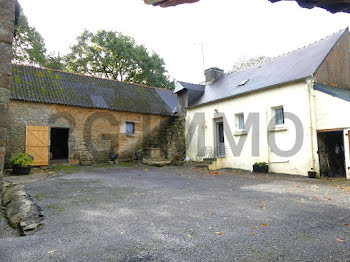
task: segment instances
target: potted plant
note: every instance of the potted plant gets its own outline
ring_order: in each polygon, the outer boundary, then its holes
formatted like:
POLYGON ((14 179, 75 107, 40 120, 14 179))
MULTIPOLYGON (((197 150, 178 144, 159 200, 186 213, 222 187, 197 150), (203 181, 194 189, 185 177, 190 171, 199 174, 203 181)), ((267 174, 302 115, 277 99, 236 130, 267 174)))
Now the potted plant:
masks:
POLYGON ((262 173, 268 173, 268 164, 265 162, 256 162, 253 166, 253 172, 262 173))
POLYGON ((316 178, 317 176, 316 172, 314 171, 308 171, 308 174, 309 178, 316 178))
POLYGON ((13 169, 13 174, 24 175, 29 174, 31 170, 31 168, 30 164, 34 161, 34 157, 25 153, 18 153, 18 154, 14 156, 11 160, 12 165, 13 169))
POLYGON ((176 166, 180 166, 184 164, 183 163, 181 160, 181 156, 178 154, 176 154, 173 159, 172 164, 176 166))
POLYGON ((113 152, 112 151, 109 155, 109 163, 112 164, 117 164, 118 154, 117 154, 113 152))

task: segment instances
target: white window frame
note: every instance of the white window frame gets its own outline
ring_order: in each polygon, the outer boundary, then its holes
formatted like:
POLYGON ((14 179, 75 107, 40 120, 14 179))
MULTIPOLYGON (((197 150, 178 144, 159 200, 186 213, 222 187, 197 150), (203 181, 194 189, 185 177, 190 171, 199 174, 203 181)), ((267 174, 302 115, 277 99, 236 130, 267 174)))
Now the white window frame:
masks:
POLYGON ((245 124, 244 113, 238 113, 240 114, 236 114, 236 126, 237 130, 242 131, 245 129, 245 124), (241 117, 243 117, 243 122, 239 121, 242 120, 241 117), (243 126, 239 125, 243 123, 243 126))
POLYGON ((274 114, 274 120, 275 126, 281 126, 285 125, 284 108, 283 106, 277 106, 279 107, 275 107, 273 108, 274 114), (282 112, 282 122, 280 122, 281 119, 279 117, 281 114, 282 112), (280 111, 281 110, 283 111, 280 111), (277 112, 278 111, 280 112, 277 112))

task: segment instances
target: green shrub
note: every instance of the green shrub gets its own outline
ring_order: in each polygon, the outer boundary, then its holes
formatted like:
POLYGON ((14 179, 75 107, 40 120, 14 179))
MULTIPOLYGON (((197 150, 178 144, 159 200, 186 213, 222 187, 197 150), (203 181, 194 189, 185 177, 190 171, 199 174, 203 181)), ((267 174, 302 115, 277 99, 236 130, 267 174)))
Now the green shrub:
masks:
POLYGON ((265 162, 257 162, 253 165, 261 167, 264 166, 269 165, 265 162))
POLYGON ((34 157, 25 153, 18 153, 18 154, 14 156, 11 160, 11 162, 13 165, 17 165, 22 167, 26 167, 30 165, 34 160, 34 157))

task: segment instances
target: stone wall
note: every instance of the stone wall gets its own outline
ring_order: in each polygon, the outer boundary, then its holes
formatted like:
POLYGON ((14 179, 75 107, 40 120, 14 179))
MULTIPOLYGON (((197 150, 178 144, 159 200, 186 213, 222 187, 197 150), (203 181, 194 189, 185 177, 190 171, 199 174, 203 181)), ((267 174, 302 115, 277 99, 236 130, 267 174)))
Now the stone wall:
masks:
POLYGON ((112 152, 119 154, 120 159, 131 159, 135 156, 135 151, 141 148, 144 141, 160 127, 169 121, 170 117, 166 116, 116 111, 100 109, 85 108, 73 106, 28 102, 15 100, 11 100, 9 104, 9 125, 7 137, 8 147, 6 153, 6 164, 9 164, 10 159, 14 154, 25 151, 25 146, 26 126, 43 126, 69 128, 69 160, 71 165, 79 164, 79 157, 84 150, 88 150, 92 154, 94 162, 103 162, 108 160, 108 155, 112 152), (133 122, 135 126, 135 135, 126 135, 126 122, 133 122))
POLYGON ((1 196, 3 182, 2 181, 3 174, 4 160, 6 142, 7 122, 7 118, 8 104, 10 93, 10 86, 12 51, 12 43, 14 34, 15 14, 15 0, 0 0, 0 194, 1 196))
POLYGON ((165 122, 163 126, 154 133, 150 141, 150 147, 161 148, 163 156, 163 158, 170 160, 174 162, 175 161, 184 160, 186 157, 186 150, 185 127, 185 118, 181 117, 173 119, 167 123, 165 122))

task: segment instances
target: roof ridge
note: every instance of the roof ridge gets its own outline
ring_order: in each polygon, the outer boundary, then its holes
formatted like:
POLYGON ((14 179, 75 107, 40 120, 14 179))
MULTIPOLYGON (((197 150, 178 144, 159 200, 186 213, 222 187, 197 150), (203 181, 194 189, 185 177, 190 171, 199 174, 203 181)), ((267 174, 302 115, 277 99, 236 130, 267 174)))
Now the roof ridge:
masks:
POLYGON ((164 90, 168 91, 172 91, 172 90, 165 88, 148 86, 143 84, 135 83, 126 81, 122 81, 118 80, 99 77, 91 75, 87 75, 79 73, 70 72, 62 70, 56 69, 47 68, 34 65, 29 65, 18 63, 12 63, 12 65, 19 66, 31 67, 37 69, 46 70, 50 70, 56 72, 64 73, 67 74, 80 76, 87 77, 104 80, 108 81, 112 81, 116 82, 123 83, 140 86, 143 87, 147 88, 164 90))
POLYGON ((311 46, 333 36, 341 32, 343 32, 340 36, 344 34, 349 28, 350 27, 346 27, 346 28, 339 30, 318 40, 317 40, 306 45, 290 51, 288 52, 283 53, 279 55, 271 57, 269 60, 264 62, 260 64, 255 65, 247 69, 239 71, 230 72, 225 74, 225 75, 229 75, 234 73, 247 71, 257 67, 260 67, 270 62, 275 59, 288 55, 295 52, 311 46))
POLYGON ((348 30, 349 27, 344 28, 346 29, 342 29, 335 32, 320 39, 305 45, 302 47, 297 48, 288 52, 286 52, 271 58, 271 60, 275 58, 278 58, 292 53, 300 50, 311 46, 322 41, 332 37, 333 36, 341 32, 344 32, 341 35, 347 30, 348 30))
POLYGON ((184 81, 177 80, 179 81, 176 82, 184 83, 192 85, 197 85, 204 86, 206 85, 200 84, 196 84, 184 81))

